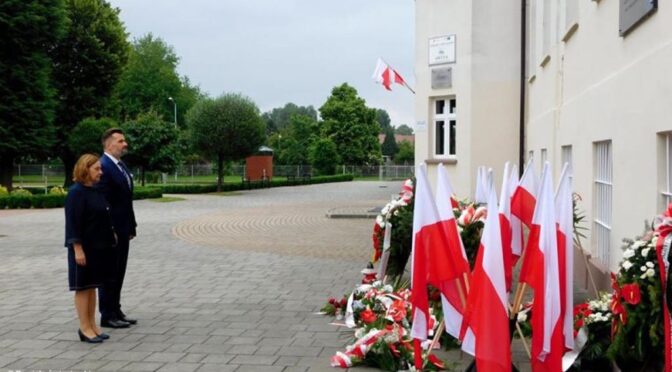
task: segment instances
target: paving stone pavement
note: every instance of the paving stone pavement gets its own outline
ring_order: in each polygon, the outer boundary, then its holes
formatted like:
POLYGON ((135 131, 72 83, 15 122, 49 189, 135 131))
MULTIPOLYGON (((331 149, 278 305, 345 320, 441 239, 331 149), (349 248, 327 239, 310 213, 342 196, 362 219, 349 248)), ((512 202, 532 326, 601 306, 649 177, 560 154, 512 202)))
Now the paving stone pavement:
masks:
MULTIPOLYGON (((329 210, 365 211, 384 205, 401 186, 398 182, 354 182, 256 190, 220 195, 179 195, 188 200, 170 203, 135 202, 139 236, 132 242, 122 304, 125 312, 139 320, 139 324, 128 329, 107 331, 112 337, 99 346, 79 342, 72 293, 68 291, 66 253, 63 247, 64 215, 63 209, 0 211, 0 370, 149 371, 335 371, 329 365, 329 357, 351 341, 351 331, 329 325, 331 319, 315 314, 328 296, 339 296, 352 289, 361 277, 360 271, 370 255, 371 222, 364 219, 330 219, 325 216, 329 210)), ((447 356, 463 365, 470 361, 454 350, 447 356)))

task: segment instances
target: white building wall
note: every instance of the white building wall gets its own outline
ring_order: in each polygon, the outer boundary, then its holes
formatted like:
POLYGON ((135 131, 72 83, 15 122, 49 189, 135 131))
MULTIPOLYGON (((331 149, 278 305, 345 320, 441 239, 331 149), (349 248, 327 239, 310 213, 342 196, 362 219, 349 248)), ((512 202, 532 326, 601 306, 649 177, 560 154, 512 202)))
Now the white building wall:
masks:
MULTIPOLYGON (((548 52, 550 59, 543 67, 538 63, 545 58, 540 50, 528 85, 528 101, 527 148, 538 153, 540 148, 547 148, 549 159, 554 165, 556 181, 560 171, 561 145, 572 145, 575 190, 583 197, 581 208, 586 211, 588 221, 593 220, 597 201, 593 199, 595 166, 594 141, 612 140, 613 170, 613 183, 611 248, 607 266, 594 261, 600 269, 614 271, 621 258, 620 241, 642 233, 645 219, 651 220, 661 209, 659 192, 662 155, 657 133, 672 130, 672 6, 666 2, 660 2, 658 11, 624 37, 618 36, 619 1, 578 1, 578 28, 566 41, 554 44, 548 52)), ((595 254, 595 242, 590 235, 584 247, 595 254)), ((592 228, 592 221, 585 226, 592 228)))
POLYGON ((518 115, 520 32, 520 8, 513 3, 489 0, 459 0, 453 1, 431 0, 416 0, 416 121, 425 122, 425 131, 416 126, 416 162, 429 162, 430 179, 435 179, 435 164, 443 160, 459 197, 473 197, 476 168, 482 164, 494 168, 497 186, 501 183, 502 169, 505 161, 517 161, 518 143, 518 115), (434 131, 431 119, 431 99, 438 97, 453 97, 457 98, 457 125, 456 158, 439 160, 434 154, 434 131), (456 63, 450 65, 428 66, 428 38, 450 34, 456 34, 456 63), (431 89, 431 68, 452 66, 452 89, 431 89))

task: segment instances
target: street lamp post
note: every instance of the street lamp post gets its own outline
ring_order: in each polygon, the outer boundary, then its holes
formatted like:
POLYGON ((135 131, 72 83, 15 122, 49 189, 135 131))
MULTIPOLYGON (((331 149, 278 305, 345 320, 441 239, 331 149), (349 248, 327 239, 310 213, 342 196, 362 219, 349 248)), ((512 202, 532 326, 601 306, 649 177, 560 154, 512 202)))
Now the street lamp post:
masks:
POLYGON ((177 106, 176 101, 172 98, 174 97, 168 97, 168 100, 172 102, 174 106, 174 123, 176 129, 177 127, 177 106))

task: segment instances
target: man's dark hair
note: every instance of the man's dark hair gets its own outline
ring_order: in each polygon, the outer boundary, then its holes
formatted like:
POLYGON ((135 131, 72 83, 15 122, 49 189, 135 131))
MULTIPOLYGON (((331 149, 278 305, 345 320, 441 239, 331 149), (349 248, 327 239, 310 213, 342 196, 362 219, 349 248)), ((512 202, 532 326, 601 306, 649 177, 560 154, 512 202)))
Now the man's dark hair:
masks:
POLYGON ((119 128, 109 128, 111 129, 107 129, 102 135, 101 138, 101 142, 104 147, 106 142, 112 135, 113 135, 117 133, 120 134, 124 135, 123 129, 119 128))

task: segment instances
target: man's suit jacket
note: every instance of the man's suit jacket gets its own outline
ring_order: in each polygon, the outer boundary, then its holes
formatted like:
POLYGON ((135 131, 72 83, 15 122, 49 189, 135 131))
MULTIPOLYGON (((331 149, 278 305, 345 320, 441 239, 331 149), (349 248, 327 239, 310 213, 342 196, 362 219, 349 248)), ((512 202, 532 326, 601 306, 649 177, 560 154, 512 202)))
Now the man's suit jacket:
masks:
POLYGON ((130 235, 135 236, 137 226, 134 213, 132 200, 133 192, 133 180, 128 170, 131 185, 129 186, 127 179, 123 173, 111 158, 104 154, 100 158, 103 174, 96 186, 102 192, 110 206, 110 211, 115 229, 120 239, 128 239, 130 235))

